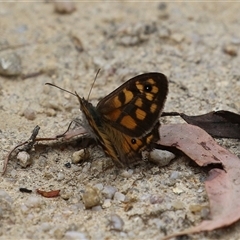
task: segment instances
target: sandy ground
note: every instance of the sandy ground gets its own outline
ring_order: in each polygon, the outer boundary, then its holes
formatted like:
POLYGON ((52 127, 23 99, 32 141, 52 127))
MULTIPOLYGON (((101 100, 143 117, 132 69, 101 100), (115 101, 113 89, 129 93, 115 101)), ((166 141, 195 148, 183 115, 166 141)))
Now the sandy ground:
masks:
MULTIPOLYGON (((33 128, 37 125, 41 127, 39 136, 52 136, 64 131, 72 119, 80 116, 78 101, 75 97, 43 84, 49 81, 72 91, 77 91, 80 96, 87 97, 97 70, 101 70, 91 94, 90 100, 94 103, 128 79, 143 72, 156 71, 164 73, 170 80, 170 90, 164 111, 177 111, 192 115, 196 115, 222 109, 240 113, 240 89, 239 48, 240 44, 239 21, 240 3, 184 3, 134 2, 130 3, 113 2, 76 3, 76 11, 65 15, 54 12, 53 3, 1 3, 0 5, 0 59, 11 58, 14 66, 9 68, 8 74, 15 71, 18 75, 13 77, 0 75, 0 149, 1 163, 10 149, 20 142, 28 139, 33 128), (73 40, 78 39, 78 50, 73 40), (24 75, 30 78, 22 79, 24 75)), ((72 160, 72 155, 77 149, 70 146, 62 148, 45 147, 31 153, 32 165, 24 169, 18 165, 16 157, 11 158, 5 177, 1 177, 0 198, 0 239, 161 239, 164 235, 195 225, 205 218, 208 204, 203 182, 207 172, 192 164, 188 159, 180 157, 164 168, 147 163, 139 166, 135 169, 119 170, 115 168, 103 170, 110 161, 97 146, 89 148, 90 154, 89 162, 81 166, 72 164, 70 169, 64 165, 72 160), (82 201, 82 195, 88 189, 93 189, 94 194, 100 198, 99 206, 86 210, 82 201), (62 195, 53 199, 44 198, 36 193, 35 189, 41 189, 46 191, 60 189, 62 195), (117 192, 112 199, 108 199, 102 192, 112 193, 113 188, 117 192), (34 191, 30 194, 19 192, 20 186, 34 191)), ((240 239, 240 223, 236 224, 226 229, 195 235, 185 239, 240 239)), ((239 156, 239 141, 221 139, 219 143, 239 156)), ((162 119, 164 124, 182 121, 177 118, 162 119)))

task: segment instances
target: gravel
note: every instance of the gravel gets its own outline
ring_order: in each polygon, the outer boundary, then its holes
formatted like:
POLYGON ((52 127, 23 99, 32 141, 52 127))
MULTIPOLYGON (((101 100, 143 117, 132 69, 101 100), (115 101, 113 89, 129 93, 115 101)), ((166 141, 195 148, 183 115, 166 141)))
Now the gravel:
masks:
MULTIPOLYGON (((54 4, 50 1, 43 1, 37 5, 33 2, 9 4, 5 2, 0 3, 1 34, 0 45, 0 102, 1 112, 0 125, 1 167, 9 151, 19 143, 28 140, 33 128, 37 125, 41 127, 38 137, 52 137, 65 132, 72 120, 81 117, 78 100, 75 96, 45 85, 46 82, 54 83, 86 99, 91 88, 89 100, 94 106, 105 96, 130 78, 144 72, 155 71, 164 73, 169 79, 169 92, 164 111, 169 112, 177 111, 190 115, 197 115, 221 109, 240 113, 239 26, 239 19, 240 4, 231 2, 217 3, 163 2, 139 2, 135 4, 127 2, 82 2, 74 3, 75 10, 64 15, 54 11, 54 4), (102 68, 93 86, 91 87, 98 68, 102 68), (22 115, 26 109, 31 110, 30 114, 22 115), (23 80, 22 75, 29 76, 23 80)), ((207 170, 193 165, 187 157, 178 155, 173 159, 160 154, 155 164, 144 160, 132 168, 117 169, 109 158, 106 158, 101 148, 95 145, 88 146, 88 141, 81 139, 58 143, 45 141, 37 145, 29 152, 31 159, 30 165, 24 168, 18 164, 15 154, 11 156, 6 174, 1 179, 0 201, 1 239, 47 239, 160 239, 167 234, 195 226, 208 217, 209 205, 204 186, 207 170), (73 152, 82 151, 83 145, 89 152, 89 158, 72 165, 73 152), (59 197, 50 199, 36 194, 35 189, 50 190, 61 190, 59 197), (30 195, 19 191, 20 186, 34 190, 30 195), (68 162, 71 168, 64 167, 68 162)), ((225 239, 234 240, 239 238, 240 232, 239 221, 232 227, 189 237, 193 239, 225 239)), ((239 141, 231 139, 218 140, 224 146, 240 157, 239 141)), ((183 122, 177 117, 165 117, 160 119, 161 124, 183 122)))

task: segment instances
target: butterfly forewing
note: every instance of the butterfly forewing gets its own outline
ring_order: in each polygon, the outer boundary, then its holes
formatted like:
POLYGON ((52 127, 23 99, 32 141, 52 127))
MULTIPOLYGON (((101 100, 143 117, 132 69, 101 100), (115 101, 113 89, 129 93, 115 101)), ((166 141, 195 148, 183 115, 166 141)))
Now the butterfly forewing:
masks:
POLYGON ((118 88, 100 101, 97 106, 97 110, 101 115, 103 121, 109 124, 120 131, 123 132, 131 137, 139 137, 144 135, 150 132, 157 122, 163 108, 168 91, 168 83, 167 79, 164 74, 158 73, 147 73, 135 77, 131 79, 118 88))

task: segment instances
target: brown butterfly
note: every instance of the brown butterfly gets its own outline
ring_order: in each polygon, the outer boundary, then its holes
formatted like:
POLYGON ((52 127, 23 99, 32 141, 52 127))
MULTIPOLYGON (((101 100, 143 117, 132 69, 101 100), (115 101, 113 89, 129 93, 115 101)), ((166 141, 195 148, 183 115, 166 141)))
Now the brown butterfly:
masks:
POLYGON ((80 104, 80 108, 83 114, 83 126, 91 136, 93 136, 102 147, 105 153, 112 158, 115 164, 119 166, 129 165, 131 163, 138 161, 142 158, 141 152, 145 150, 151 150, 151 143, 156 142, 159 138, 159 118, 164 106, 168 91, 168 80, 162 73, 152 72, 139 75, 129 80, 101 100, 99 102, 96 107, 83 98, 76 94, 80 104))

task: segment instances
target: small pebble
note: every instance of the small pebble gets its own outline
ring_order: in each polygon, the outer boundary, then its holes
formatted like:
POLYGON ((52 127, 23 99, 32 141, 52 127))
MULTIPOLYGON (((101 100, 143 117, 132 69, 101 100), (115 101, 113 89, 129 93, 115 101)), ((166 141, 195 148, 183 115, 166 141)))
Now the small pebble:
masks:
MULTIPOLYGON (((62 211, 62 214, 59 214, 60 218, 63 217, 67 219, 68 218, 71 216, 72 216, 73 212, 69 209, 67 207, 67 209, 62 211)), ((71 227, 71 231, 73 229, 77 229, 74 227, 77 227, 74 223, 68 227, 71 227)))
POLYGON ((166 222, 165 224, 164 222, 162 219, 156 218, 152 218, 154 219, 150 219, 148 222, 148 224, 152 226, 153 224, 156 225, 157 229, 161 229, 166 226, 166 222))
POLYGON ((72 163, 74 163, 75 164, 88 159, 90 154, 89 153, 88 149, 86 148, 84 149, 82 149, 73 153, 72 158, 72 163))
POLYGON ((23 151, 22 151, 17 154, 18 164, 24 168, 25 168, 31 164, 31 161, 30 156, 27 152, 23 151))
POLYGON ((111 230, 119 231, 122 231, 123 230, 124 222, 120 216, 116 214, 112 214, 110 217, 110 225, 109 223, 111 230))
POLYGON ((50 180, 51 179, 54 177, 52 173, 48 172, 44 172, 43 176, 46 180, 50 180))
POLYGON ((48 222, 44 222, 42 223, 41 223, 39 227, 40 231, 44 232, 48 232, 52 227, 52 225, 48 222))
POLYGON ((86 173, 89 172, 90 166, 91 168, 91 163, 90 162, 86 162, 84 166, 83 165, 82 173, 86 173))
POLYGON ((227 44, 229 45, 224 45, 223 48, 223 52, 233 57, 237 56, 237 54, 238 56, 237 47, 232 44, 227 44))
POLYGON ((170 152, 157 149, 154 149, 154 150, 150 152, 149 160, 154 163, 161 167, 165 166, 169 164, 171 160, 175 158, 175 155, 174 154, 170 152))
POLYGON ((27 214, 29 212, 29 208, 24 204, 21 204, 20 209, 21 207, 21 211, 23 214, 27 214))
POLYGON ((64 236, 64 239, 73 239, 80 240, 78 239, 84 240, 88 240, 89 238, 85 235, 86 234, 81 232, 75 231, 67 231, 64 236))
POLYGON ((117 188, 116 188, 112 186, 105 186, 102 191, 103 196, 107 199, 113 199, 114 194, 117 192, 117 188))
POLYGON ((180 188, 176 187, 177 188, 173 188, 173 192, 177 194, 180 194, 184 192, 184 190, 180 188))
POLYGON ((172 203, 172 205, 175 210, 179 210, 184 209, 184 205, 183 202, 179 201, 176 201, 172 203))
POLYGON ((79 194, 72 196, 71 203, 76 204, 78 204, 81 199, 82 201, 82 196, 79 194))
POLYGON ((35 196, 31 196, 25 201, 25 205, 29 208, 34 208, 41 207, 43 203, 43 202, 42 198, 35 196))
POLYGON ((64 235, 64 231, 63 228, 59 227, 54 227, 56 228, 51 229, 50 234, 54 236, 55 239, 62 239, 64 235))
POLYGON ((159 31, 159 37, 163 39, 169 38, 170 36, 170 30, 164 27, 162 27, 159 31))
POLYGON ((69 206, 69 211, 70 209, 73 213, 77 214, 79 211, 80 210, 84 210, 85 208, 84 204, 80 202, 80 203, 73 204, 69 206))
POLYGON ((50 108, 49 110, 49 108, 43 111, 45 112, 47 116, 52 117, 57 115, 57 114, 56 110, 50 108))
POLYGON ((65 174, 61 172, 59 172, 57 176, 57 180, 60 181, 64 180, 65 178, 65 174))
POLYGON ((124 202, 126 197, 125 195, 120 192, 115 192, 114 196, 114 200, 118 201, 119 202, 124 202))
POLYGON ((175 180, 179 178, 180 176, 180 172, 177 171, 173 171, 170 176, 171 181, 172 180, 175 180))
POLYGON ((0 219, 4 217, 6 217, 12 215, 12 205, 13 201, 9 194, 5 191, 4 190, 0 190, 0 219))
POLYGON ((96 206, 92 207, 92 211, 101 211, 102 209, 102 207, 98 205, 99 206, 96 206))
POLYGON ((174 33, 171 35, 171 39, 178 43, 182 42, 184 39, 184 35, 179 33, 174 33))
POLYGON ((70 231, 77 231, 78 229, 78 225, 75 223, 70 223, 72 224, 68 225, 68 231, 67 229, 68 233, 70 231))
POLYGON ((13 170, 12 169, 10 173, 11 177, 15 178, 17 176, 18 172, 14 169, 13 170))
POLYGON ((103 184, 101 183, 99 183, 93 186, 98 189, 100 191, 104 190, 103 189, 103 184))
MULTIPOLYGON (((103 172, 106 167, 110 165, 108 161, 104 162, 105 160, 104 158, 102 162, 102 160, 96 161, 92 161, 91 164, 91 169, 94 171, 98 171, 103 170, 103 172)), ((111 163, 112 165, 112 162, 111 163)))
POLYGON ((153 204, 159 204, 163 202, 163 197, 161 196, 155 195, 151 195, 150 198, 150 203, 153 204))
POLYGON ((189 206, 189 210, 194 213, 199 212, 204 208, 206 208, 201 205, 197 204, 195 205, 191 205, 189 206))
POLYGON ((164 3, 160 3, 158 7, 159 11, 158 16, 160 19, 166 19, 170 16, 169 15, 166 3, 162 2, 164 3))
POLYGON ((167 4, 164 2, 160 2, 158 6, 158 9, 162 11, 166 10, 167 8, 167 4))
POLYGON ((40 155, 40 156, 37 162, 40 167, 45 167, 46 166, 48 162, 47 161, 47 157, 40 155))
POLYGON ((75 164, 79 163, 80 162, 88 160, 90 155, 88 149, 84 148, 86 149, 82 149, 73 153, 72 158, 72 163, 75 164))
POLYGON ((240 38, 234 37, 231 39, 231 43, 235 45, 240 45, 240 38))
POLYGON ((164 179, 162 183, 167 186, 170 187, 175 185, 176 184, 176 180, 174 179, 167 178, 165 179, 164 179))
POLYGON ((133 173, 133 170, 131 169, 127 170, 129 171, 123 170, 120 175, 125 178, 131 178, 133 173))
POLYGON ((0 56, 0 74, 2 75, 9 76, 13 76, 20 75, 22 72, 21 58, 16 54, 14 53, 1 53, 0 56))
POLYGON ((55 1, 54 4, 54 8, 55 12, 56 12, 60 14, 69 14, 75 11, 76 9, 75 3, 70 1, 55 1))
POLYGON ((105 199, 102 206, 103 209, 108 208, 112 205, 111 200, 112 199, 105 199))
POLYGON ((87 209, 88 209, 101 204, 101 197, 100 193, 98 189, 90 186, 87 186, 84 193, 82 195, 82 199, 84 204, 86 208, 87 209))
POLYGON ((72 163, 68 162, 63 165, 67 168, 71 168, 71 164, 72 163))
POLYGON ((36 118, 36 114, 34 110, 30 108, 26 108, 23 113, 24 117, 29 120, 34 120, 36 118))
POLYGON ((64 189, 62 190, 61 190, 60 194, 61 198, 65 200, 69 200, 69 199, 73 194, 69 191, 64 189))
POLYGON ((117 35, 117 38, 116 39, 118 44, 125 46, 131 46, 139 44, 147 40, 148 40, 148 35, 151 33, 156 31, 157 30, 156 25, 154 22, 150 22, 152 23, 146 24, 139 23, 132 25, 125 25, 119 28, 116 35, 117 35))
POLYGON ((209 211, 210 213, 209 208, 205 207, 201 209, 201 216, 204 220, 205 219, 209 218, 209 211))

